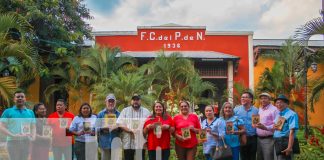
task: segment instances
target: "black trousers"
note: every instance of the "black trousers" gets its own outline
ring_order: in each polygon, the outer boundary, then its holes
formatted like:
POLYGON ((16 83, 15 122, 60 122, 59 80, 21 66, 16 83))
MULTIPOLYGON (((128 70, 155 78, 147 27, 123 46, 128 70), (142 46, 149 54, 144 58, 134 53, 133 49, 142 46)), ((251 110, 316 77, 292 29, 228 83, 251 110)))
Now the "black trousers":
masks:
MULTIPOLYGON (((163 149, 165 150, 161 150, 161 157, 162 155, 161 160, 168 160, 170 155, 170 149, 163 149)), ((156 160, 156 150, 150 150, 148 151, 149 159, 150 160, 156 160)))
POLYGON ((143 153, 142 154, 142 160, 145 160, 145 150, 143 149, 136 149, 138 150, 132 149, 124 149, 124 160, 135 160, 135 155, 136 151, 139 152, 143 153))
POLYGON ((257 143, 257 136, 247 136, 247 141, 246 145, 240 147, 240 150, 241 160, 256 160, 257 143))

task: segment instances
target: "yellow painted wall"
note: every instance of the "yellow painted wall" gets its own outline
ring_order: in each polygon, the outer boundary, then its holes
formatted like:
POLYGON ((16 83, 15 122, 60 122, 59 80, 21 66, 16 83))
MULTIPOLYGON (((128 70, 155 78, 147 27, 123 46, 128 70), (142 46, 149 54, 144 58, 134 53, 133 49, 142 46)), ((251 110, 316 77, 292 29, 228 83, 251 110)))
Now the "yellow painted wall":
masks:
MULTIPOLYGON (((314 109, 315 111, 314 113, 310 112, 308 112, 309 116, 309 121, 310 125, 314 125, 319 126, 324 125, 324 115, 323 117, 324 109, 324 95, 323 93, 319 101, 314 105, 314 109)), ((275 61, 271 59, 267 59, 262 57, 259 57, 257 65, 254 68, 254 80, 255 84, 254 83, 255 89, 259 81, 259 78, 264 71, 264 70, 267 66, 270 70, 271 69, 275 61)), ((316 73, 313 73, 309 68, 308 75, 308 82, 312 81, 313 80, 322 75, 323 75, 324 70, 324 66, 323 64, 319 64, 318 67, 318 69, 316 73)), ((299 114, 300 115, 304 115, 304 110, 301 108, 295 107, 295 109, 299 114)), ((257 100, 255 104, 257 106, 259 106, 259 104, 257 100)), ((308 93, 308 97, 310 96, 308 93)), ((310 88, 307 89, 310 90, 310 88)))
POLYGON ((87 88, 83 88, 79 91, 70 91, 69 94, 69 111, 76 115, 78 115, 79 111, 79 109, 82 103, 89 103, 90 96, 89 92, 87 88), (81 95, 81 98, 78 96, 81 95))
POLYGON ((39 98, 40 82, 40 78, 38 77, 36 77, 34 82, 31 84, 27 90, 26 95, 26 99, 28 102, 37 103, 38 103, 40 98, 39 98))

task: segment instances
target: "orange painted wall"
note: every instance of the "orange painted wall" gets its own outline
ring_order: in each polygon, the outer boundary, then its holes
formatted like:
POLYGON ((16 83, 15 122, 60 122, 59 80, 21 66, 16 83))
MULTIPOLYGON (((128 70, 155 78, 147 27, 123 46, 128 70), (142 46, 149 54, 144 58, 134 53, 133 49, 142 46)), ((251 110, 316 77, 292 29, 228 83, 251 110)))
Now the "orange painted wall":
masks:
MULTIPOLYGON (((324 125, 324 115, 323 117, 324 109, 324 91, 322 91, 321 97, 319 101, 315 104, 314 109, 314 113, 310 112, 309 113, 310 118, 309 119, 310 124, 313 125, 317 126, 324 125)), ((318 69, 316 73, 313 73, 309 68, 308 74, 309 80, 313 80, 319 77, 324 75, 324 64, 318 64, 318 69)), ((310 96, 309 93, 308 96, 310 96)))
POLYGON ((148 33, 151 32, 155 32, 156 35, 171 35, 175 32, 180 32, 184 35, 192 35, 196 32, 201 32, 205 33, 205 29, 189 29, 185 30, 173 29, 138 29, 138 35, 121 35, 99 36, 95 37, 96 44, 103 46, 116 47, 120 47, 122 51, 158 51, 164 48, 164 43, 180 43, 181 48, 166 49, 164 50, 177 51, 211 51, 220 52, 240 57, 240 60, 237 74, 234 77, 234 81, 238 82, 240 81, 244 82, 245 86, 248 87, 249 81, 249 76, 248 72, 249 68, 248 53, 248 35, 204 35, 204 40, 197 40, 187 41, 182 39, 174 40, 174 39, 166 41, 160 40, 162 41, 155 40, 150 42, 149 37, 141 37, 141 33, 144 32, 148 33))
MULTIPOLYGON (((324 125, 324 115, 323 117, 324 109, 323 105, 324 103, 324 96, 323 93, 319 101, 317 102, 314 107, 315 111, 314 113, 310 112, 308 112, 309 116, 309 124, 313 126, 320 126, 324 125)), ((254 68, 254 73, 255 89, 259 81, 259 78, 264 71, 264 70, 267 66, 270 70, 271 69, 275 61, 272 59, 266 59, 262 57, 259 57, 257 65, 254 68)), ((324 69, 324 64, 319 64, 318 67, 318 71, 315 73, 313 73, 309 68, 308 75, 308 82, 309 82, 323 75, 324 69)), ((300 115, 304 116, 304 112, 303 108, 296 107, 294 108, 299 114, 300 115)), ((257 106, 259 106, 259 104, 257 100, 255 104, 257 106)), ((310 96, 308 93, 308 97, 310 96)), ((309 103, 308 106, 310 105, 309 103)))

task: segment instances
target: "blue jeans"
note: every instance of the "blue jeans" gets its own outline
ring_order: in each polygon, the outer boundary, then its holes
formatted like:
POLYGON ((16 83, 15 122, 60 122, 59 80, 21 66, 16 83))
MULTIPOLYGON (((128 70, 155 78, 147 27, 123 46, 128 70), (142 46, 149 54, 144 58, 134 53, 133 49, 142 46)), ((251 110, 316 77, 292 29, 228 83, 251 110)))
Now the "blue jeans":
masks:
POLYGON ((233 147, 231 148, 232 152, 232 160, 239 160, 240 154, 240 146, 236 146, 238 147, 233 147))
POLYGON ((210 154, 204 154, 206 158, 206 160, 212 160, 212 158, 210 154))

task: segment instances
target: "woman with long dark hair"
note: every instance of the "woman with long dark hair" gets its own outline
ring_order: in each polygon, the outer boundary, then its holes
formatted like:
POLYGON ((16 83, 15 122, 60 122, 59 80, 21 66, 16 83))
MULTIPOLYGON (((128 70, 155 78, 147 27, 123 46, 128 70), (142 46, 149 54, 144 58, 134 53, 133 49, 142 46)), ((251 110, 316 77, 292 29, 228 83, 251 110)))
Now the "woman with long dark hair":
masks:
POLYGON ((36 118, 36 137, 34 141, 32 141, 31 159, 34 160, 42 160, 49 159, 49 151, 51 140, 51 129, 47 124, 46 116, 47 112, 47 110, 44 104, 43 103, 39 103, 34 105, 33 110, 34 113, 36 118))
POLYGON ((76 136, 75 141, 75 152, 77 159, 78 160, 93 159, 97 159, 97 144, 95 134, 95 128, 96 116, 92 114, 92 110, 91 106, 87 103, 83 103, 80 107, 79 111, 79 115, 74 118, 69 129, 71 133, 76 136))
POLYGON ((148 118, 144 124, 143 131, 143 135, 147 135, 149 160, 155 160, 156 158, 156 151, 158 147, 161 149, 161 159, 164 160, 168 160, 170 155, 170 140, 171 134, 174 130, 174 127, 172 119, 166 112, 166 108, 162 102, 155 102, 153 106, 152 105, 153 114, 150 116, 148 118))

